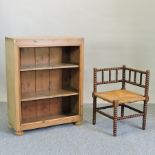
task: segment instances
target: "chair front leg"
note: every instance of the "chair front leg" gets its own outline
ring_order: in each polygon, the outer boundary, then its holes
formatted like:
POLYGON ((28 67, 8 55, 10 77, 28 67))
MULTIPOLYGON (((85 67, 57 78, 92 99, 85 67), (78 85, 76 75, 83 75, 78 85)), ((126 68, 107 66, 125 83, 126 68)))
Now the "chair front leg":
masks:
POLYGON ((97 97, 93 96, 93 121, 92 122, 94 126, 96 123, 96 98, 97 97))
POLYGON ((116 102, 114 102, 113 107, 114 105, 113 117, 114 115, 113 122, 113 136, 117 136, 117 108, 118 106, 116 102))
POLYGON ((144 101, 143 110, 143 114, 144 112, 143 118, 142 129, 145 130, 146 128, 146 123, 147 109, 147 101, 144 101))

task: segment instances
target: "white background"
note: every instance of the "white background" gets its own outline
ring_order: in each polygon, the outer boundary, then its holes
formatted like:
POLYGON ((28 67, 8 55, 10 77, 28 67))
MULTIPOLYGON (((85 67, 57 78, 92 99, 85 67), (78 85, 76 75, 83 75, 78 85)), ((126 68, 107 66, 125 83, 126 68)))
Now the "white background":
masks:
POLYGON ((155 102, 155 57, 155 0, 0 0, 0 101, 6 101, 6 92, 5 69, 5 44, 4 40, 5 36, 75 36, 84 37, 85 41, 85 66, 84 78, 85 76, 84 85, 84 102, 88 103, 92 101, 91 95, 92 91, 92 67, 103 67, 120 66, 124 64, 131 67, 135 67, 139 69, 151 69, 151 77, 150 90, 151 102, 155 102))

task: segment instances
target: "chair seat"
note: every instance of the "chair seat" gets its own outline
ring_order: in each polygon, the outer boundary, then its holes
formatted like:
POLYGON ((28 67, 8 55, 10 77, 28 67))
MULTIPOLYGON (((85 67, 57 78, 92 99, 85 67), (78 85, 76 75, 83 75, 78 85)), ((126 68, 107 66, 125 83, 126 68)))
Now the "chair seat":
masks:
POLYGON ((130 103, 140 101, 144 101, 145 99, 145 97, 141 95, 134 92, 133 92, 126 90, 114 90, 112 91, 102 92, 98 92, 94 93, 95 96, 100 98, 106 101, 113 103, 114 100, 117 100, 119 104, 128 103, 130 103))

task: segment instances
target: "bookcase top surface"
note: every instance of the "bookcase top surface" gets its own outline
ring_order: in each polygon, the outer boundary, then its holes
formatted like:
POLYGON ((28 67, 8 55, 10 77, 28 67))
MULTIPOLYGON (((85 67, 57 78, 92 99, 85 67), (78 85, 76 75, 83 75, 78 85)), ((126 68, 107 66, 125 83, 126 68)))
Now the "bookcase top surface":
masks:
POLYGON ((80 40, 84 38, 80 37, 72 36, 7 36, 4 38, 7 38, 17 40, 23 40, 27 39, 25 40, 29 39, 27 40, 36 39, 59 39, 57 40, 62 39, 76 39, 80 40))
POLYGON ((14 41, 15 44, 19 47, 40 47, 57 46, 81 46, 79 45, 83 44, 84 40, 83 38, 75 37, 51 37, 46 36, 44 37, 5 37, 6 40, 10 40, 14 41))

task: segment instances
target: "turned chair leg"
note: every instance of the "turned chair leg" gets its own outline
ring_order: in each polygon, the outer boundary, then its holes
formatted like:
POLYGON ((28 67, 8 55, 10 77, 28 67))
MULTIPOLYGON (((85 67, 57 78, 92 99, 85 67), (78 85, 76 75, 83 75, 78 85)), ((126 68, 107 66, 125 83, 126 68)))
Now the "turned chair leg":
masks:
POLYGON ((124 117, 124 105, 121 105, 121 117, 124 117))
POLYGON ((143 118, 142 129, 145 130, 146 128, 146 122, 147 108, 147 101, 144 101, 143 110, 143 114, 144 112, 143 118))
POLYGON ((113 115, 114 117, 113 122, 113 136, 117 136, 117 106, 118 105, 114 104, 114 108, 113 115))
POLYGON ((93 96, 93 121, 92 122, 94 126, 96 123, 96 98, 97 97, 93 96))

